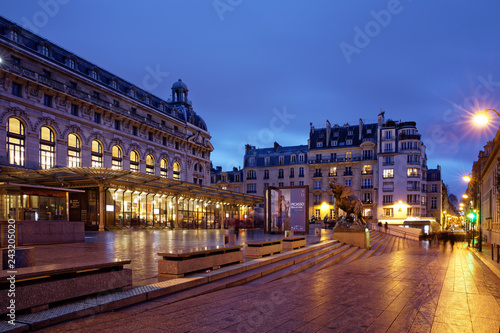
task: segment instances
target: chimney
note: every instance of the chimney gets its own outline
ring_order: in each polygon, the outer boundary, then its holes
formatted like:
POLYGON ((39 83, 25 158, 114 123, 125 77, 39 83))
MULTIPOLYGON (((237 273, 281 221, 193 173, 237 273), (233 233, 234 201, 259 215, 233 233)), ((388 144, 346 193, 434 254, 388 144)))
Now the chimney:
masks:
POLYGON ((313 134, 315 130, 312 122, 310 122, 310 134, 313 134))
POLYGON ((245 154, 248 154, 250 150, 255 149, 255 146, 251 146, 250 144, 246 144, 245 147, 245 154))
POLYGON ((216 168, 217 172, 222 172, 222 166, 217 166, 216 168))
POLYGON ((378 126, 381 127, 382 127, 382 126, 384 122, 384 117, 385 111, 383 110, 381 110, 379 115, 378 116, 378 126))
POLYGON ((359 138, 360 142, 362 138, 363 125, 363 122, 361 118, 359 120, 359 138))
POLYGON ((326 124, 326 135, 325 146, 329 146, 330 145, 330 141, 331 125, 330 123, 327 119, 326 124))
POLYGON ((233 168, 233 172, 237 172, 238 170, 238 168, 234 167, 233 168))
POLYGON ((280 146, 275 140, 274 145, 274 152, 278 151, 277 150, 277 148, 281 147, 280 146))

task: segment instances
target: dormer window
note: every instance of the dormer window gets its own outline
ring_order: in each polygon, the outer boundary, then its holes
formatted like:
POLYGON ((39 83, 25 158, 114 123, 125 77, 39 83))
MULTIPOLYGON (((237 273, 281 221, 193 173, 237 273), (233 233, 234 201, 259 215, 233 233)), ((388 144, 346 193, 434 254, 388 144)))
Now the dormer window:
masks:
POLYGON ((46 45, 42 45, 41 48, 41 52, 43 56, 49 57, 49 49, 46 45))
POLYGON ((352 141, 353 140, 350 139, 346 140, 346 145, 352 145, 352 141))
POLYGON ((372 129, 367 129, 366 132, 367 134, 371 134, 372 133, 372 129))
POLYGON ((348 133, 349 136, 352 136, 353 134, 353 130, 349 130, 348 133))
POLYGON ((146 104, 150 104, 150 100, 149 96, 146 96, 144 100, 144 101, 146 104))
POLYGON ((13 30, 11 32, 11 40, 17 43, 19 40, 19 36, 18 32, 17 32, 13 30))
POLYGON ((334 137, 338 137, 339 136, 339 132, 338 131, 334 131, 333 134, 334 137))
POLYGON ((118 85, 116 80, 111 80, 111 87, 114 89, 118 89, 118 85))
POLYGON ((336 141, 332 141, 331 144, 331 146, 337 146, 338 145, 338 141, 334 140, 336 141))
POLYGON ((95 69, 91 69, 89 74, 91 77, 92 78, 96 80, 98 80, 98 73, 95 69))
POLYGON ((317 142, 316 145, 316 147, 323 147, 323 143, 321 142, 317 142))
POLYGON ((73 59, 69 59, 68 62, 68 67, 72 68, 70 69, 74 69, 76 68, 76 64, 74 60, 73 59))

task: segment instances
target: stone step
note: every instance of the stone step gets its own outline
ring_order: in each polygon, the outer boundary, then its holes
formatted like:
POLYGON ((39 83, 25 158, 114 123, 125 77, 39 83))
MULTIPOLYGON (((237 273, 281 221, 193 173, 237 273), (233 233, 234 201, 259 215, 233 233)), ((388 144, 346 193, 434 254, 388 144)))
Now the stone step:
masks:
POLYGON ((368 251, 367 249, 359 248, 351 254, 340 261, 339 260, 338 264, 346 264, 358 259, 361 255, 367 251, 368 251))

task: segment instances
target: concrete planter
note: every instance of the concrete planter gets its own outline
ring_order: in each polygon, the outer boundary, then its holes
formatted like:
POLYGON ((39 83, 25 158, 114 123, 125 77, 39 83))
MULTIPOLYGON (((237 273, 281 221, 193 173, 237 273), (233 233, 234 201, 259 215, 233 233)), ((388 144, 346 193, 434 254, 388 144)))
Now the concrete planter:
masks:
POLYGON ((357 246, 360 248, 370 249, 370 244, 369 233, 368 229, 362 228, 364 229, 348 229, 342 228, 340 229, 335 229, 333 233, 333 238, 341 242, 355 246, 357 246))

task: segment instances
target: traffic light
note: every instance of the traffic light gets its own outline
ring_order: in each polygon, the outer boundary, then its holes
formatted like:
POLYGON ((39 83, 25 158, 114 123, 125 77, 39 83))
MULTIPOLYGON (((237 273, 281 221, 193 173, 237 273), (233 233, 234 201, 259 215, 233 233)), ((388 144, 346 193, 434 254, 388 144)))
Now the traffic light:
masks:
POLYGON ((470 212, 467 216, 471 219, 471 223, 474 224, 475 224, 477 216, 478 215, 474 212, 470 212))

